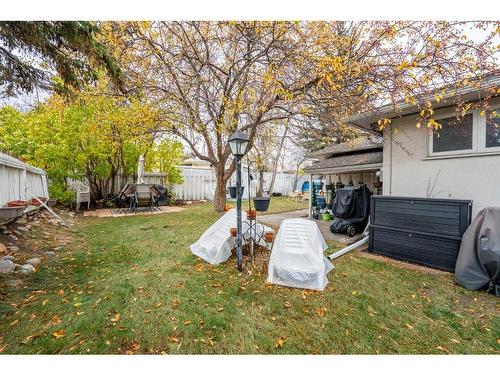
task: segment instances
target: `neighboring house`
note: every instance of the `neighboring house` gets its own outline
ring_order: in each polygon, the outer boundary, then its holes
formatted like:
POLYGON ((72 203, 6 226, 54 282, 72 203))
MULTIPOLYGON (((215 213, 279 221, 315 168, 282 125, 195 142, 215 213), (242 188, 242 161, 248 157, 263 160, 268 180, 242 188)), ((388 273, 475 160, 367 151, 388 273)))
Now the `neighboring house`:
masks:
POLYGON ((46 173, 42 170, 25 163, 7 154, 0 152, 0 207, 3 207, 7 202, 17 200, 31 200, 32 198, 29 192, 37 196, 49 198, 47 179, 46 173))
POLYGON ((308 159, 317 159, 317 161, 308 166, 304 169, 305 173, 310 175, 310 179, 321 179, 325 184, 330 183, 336 184, 338 182, 347 185, 351 184, 356 185, 363 183, 367 185, 369 189, 375 192, 380 192, 381 182, 379 178, 383 163, 383 141, 382 137, 375 135, 364 137, 360 137, 353 140, 348 143, 334 144, 306 155, 308 159))
POLYGON ((433 133, 424 131, 425 123, 417 129, 417 120, 420 109, 415 105, 407 104, 383 106, 376 111, 351 116, 345 120, 345 124, 377 134, 377 121, 382 118, 391 119, 391 124, 383 131, 383 160, 382 175, 384 195, 418 197, 473 199, 473 218, 481 208, 489 206, 500 206, 500 95, 500 75, 494 75, 484 80, 479 88, 464 88, 436 102, 433 97, 418 99, 424 103, 430 100, 435 111, 433 118, 442 125, 442 129, 433 133), (464 102, 479 104, 487 92, 495 92, 493 98, 489 99, 489 109, 483 113, 482 109, 471 109, 457 122, 455 115, 457 96, 464 102))

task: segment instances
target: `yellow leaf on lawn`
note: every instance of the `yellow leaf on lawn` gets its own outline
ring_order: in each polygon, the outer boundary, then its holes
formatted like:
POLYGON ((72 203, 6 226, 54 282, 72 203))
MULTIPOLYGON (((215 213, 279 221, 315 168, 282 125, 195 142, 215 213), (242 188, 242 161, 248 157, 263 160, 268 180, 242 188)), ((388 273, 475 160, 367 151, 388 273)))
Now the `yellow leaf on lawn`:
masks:
POLYGON ((192 322, 190 320, 186 320, 185 322, 184 320, 184 325, 190 325, 192 322))
POLYGON ((10 323, 10 326, 13 326, 17 324, 18 322, 19 324, 19 319, 17 319, 13 321, 10 323))
POLYGON ((155 308, 159 308, 162 304, 162 302, 157 302, 154 306, 155 308))
POLYGON ((61 338, 65 336, 65 334, 64 330, 60 329, 62 330, 58 330, 52 333, 52 336, 57 339, 61 338))
POLYGON ((281 337, 276 341, 275 346, 277 348, 282 348, 284 345, 286 341, 286 337, 281 337))
POLYGON ((260 351, 260 350, 259 346, 255 345, 254 344, 254 348, 258 351, 260 351))
POLYGON ((168 335, 168 340, 171 342, 177 343, 180 342, 180 338, 178 336, 174 335, 170 335, 169 337, 168 335))
POLYGON ((177 300, 173 300, 171 303, 171 307, 174 309, 176 309, 180 304, 181 303, 177 300))
POLYGON ((316 311, 318 315, 322 317, 323 316, 324 316, 327 310, 325 307, 320 307, 322 308, 317 308, 316 311))
POLYGON ((405 325, 408 329, 412 329, 415 328, 411 325, 407 323, 405 323, 405 325))
POLYGON ((456 339, 451 339, 450 341, 456 344, 460 344, 460 341, 456 339))
POLYGON ((5 349, 7 346, 7 344, 6 344, 0 347, 0 353, 2 353, 5 349))
POLYGON ((80 302, 78 302, 73 305, 74 307, 78 307, 82 305, 82 303, 80 302))
POLYGON ((449 353, 449 351, 444 347, 440 346, 436 346, 436 349, 444 352, 449 353))
POLYGON ((111 322, 115 322, 113 323, 120 321, 121 319, 121 317, 119 313, 116 313, 112 319, 111 317, 111 322))
POLYGON ((58 291, 58 295, 63 296, 65 294, 64 289, 63 291, 62 289, 58 291))
POLYGON ((496 339, 496 343, 499 345, 500 345, 500 337, 496 339))

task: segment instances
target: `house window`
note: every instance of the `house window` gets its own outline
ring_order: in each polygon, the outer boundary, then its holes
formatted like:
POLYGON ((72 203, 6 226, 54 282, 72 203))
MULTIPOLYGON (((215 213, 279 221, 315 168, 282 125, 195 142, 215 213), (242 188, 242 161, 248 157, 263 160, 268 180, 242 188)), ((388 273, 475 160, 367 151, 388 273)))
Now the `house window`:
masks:
POLYGON ((449 117, 436 120, 443 127, 438 131, 433 132, 432 139, 432 153, 437 153, 455 151, 473 150, 473 114, 468 114, 458 119, 455 117, 449 117))
POLYGON ((485 148, 493 148, 500 147, 500 114, 495 111, 491 111, 487 113, 486 119, 485 136, 485 148))

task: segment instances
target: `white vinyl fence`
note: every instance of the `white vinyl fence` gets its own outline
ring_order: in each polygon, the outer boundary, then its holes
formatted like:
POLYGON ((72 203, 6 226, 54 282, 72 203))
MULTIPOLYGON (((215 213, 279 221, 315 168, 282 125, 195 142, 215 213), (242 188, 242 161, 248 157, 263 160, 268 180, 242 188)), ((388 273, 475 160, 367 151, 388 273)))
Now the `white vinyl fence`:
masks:
MULTIPOLYGON (((190 200, 213 200, 216 184, 216 177, 214 171, 208 168, 200 168, 185 166, 181 166, 183 178, 183 183, 179 185, 175 185, 173 189, 177 199, 190 200)), ((293 182, 295 178, 294 174, 282 173, 277 173, 274 188, 274 193, 280 193, 284 195, 289 195, 293 189, 293 182)), ((145 183, 154 184, 166 185, 165 179, 167 174, 161 173, 157 173, 145 172, 144 177, 145 183)), ((133 182, 130 178, 126 179, 119 175, 115 184, 115 193, 118 193, 127 182, 133 182)), ((88 191, 87 185, 78 181, 70 180, 68 182, 75 190, 84 191, 88 191)), ((247 186, 247 168, 242 168, 242 183, 245 188, 244 197, 248 197, 247 186)), ((254 198, 258 185, 258 174, 254 172, 253 175, 254 179, 251 184, 251 193, 254 198)), ((272 175, 269 171, 264 174, 264 191, 268 191, 270 184, 272 175)), ((236 186, 236 182, 235 173, 228 182, 227 186, 236 186)), ((299 190, 305 178, 301 177, 296 185, 299 190)))
MULTIPOLYGON (((216 186, 216 178, 213 169, 207 169, 188 167, 181 167, 183 175, 184 184, 174 186, 174 191, 178 199, 191 200, 198 200, 203 199, 212 200, 213 198, 216 186)), ((277 173, 273 191, 285 195, 292 193, 295 175, 287 173, 277 173)), ((252 172, 253 178, 251 185, 251 195, 255 196, 258 186, 258 173, 252 172)), ((247 197, 248 177, 247 168, 242 168, 242 183, 245 188, 244 197, 247 197)), ((264 191, 268 190, 271 182, 272 172, 264 172, 264 191)), ((230 180, 228 181, 227 186, 236 186, 236 178, 234 173, 230 180)), ((300 189, 305 177, 300 177, 295 189, 300 189)))

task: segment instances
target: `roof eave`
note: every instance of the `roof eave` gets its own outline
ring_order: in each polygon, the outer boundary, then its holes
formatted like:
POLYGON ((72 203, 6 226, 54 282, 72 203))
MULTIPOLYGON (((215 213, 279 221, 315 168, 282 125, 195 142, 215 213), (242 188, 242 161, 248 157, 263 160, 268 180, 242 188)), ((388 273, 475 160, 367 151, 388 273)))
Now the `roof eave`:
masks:
POLYGON ((308 174, 327 174, 346 173, 350 172, 353 173, 371 170, 376 170, 382 167, 383 163, 371 163, 369 164, 363 164, 351 166, 335 167, 320 168, 316 169, 306 168, 305 167, 304 172, 308 174))
MULTIPOLYGON (((388 105, 380 107, 379 109, 371 112, 366 112, 350 116, 343 121, 345 125, 353 127, 380 135, 376 130, 372 128, 372 124, 376 123, 381 118, 386 118, 393 119, 397 117, 407 116, 416 114, 420 111, 420 107, 415 104, 410 104, 404 103, 399 105, 388 105)), ((426 102, 431 102, 434 109, 449 107, 456 104, 456 98, 459 94, 463 102, 471 102, 481 100, 486 90, 491 89, 489 87, 468 92, 456 93, 447 97, 438 103, 435 99, 426 100, 426 102)), ((497 95, 493 95, 495 98, 497 95)))

